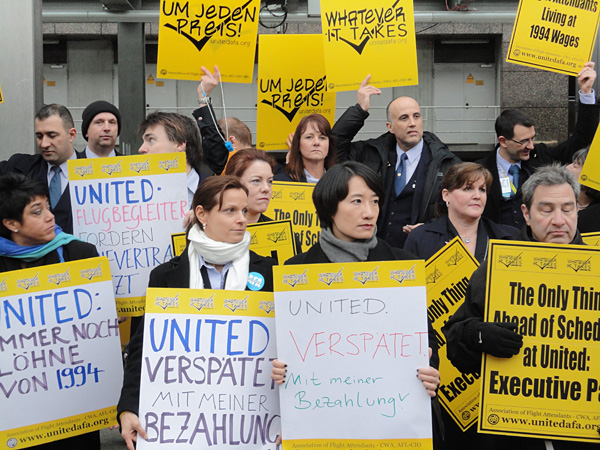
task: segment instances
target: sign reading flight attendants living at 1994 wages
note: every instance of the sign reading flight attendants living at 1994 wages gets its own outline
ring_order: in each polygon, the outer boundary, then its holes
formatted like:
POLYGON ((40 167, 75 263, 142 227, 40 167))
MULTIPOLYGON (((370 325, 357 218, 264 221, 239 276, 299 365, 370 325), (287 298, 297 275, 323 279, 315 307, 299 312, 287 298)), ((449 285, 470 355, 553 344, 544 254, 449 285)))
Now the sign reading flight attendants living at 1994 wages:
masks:
POLYGON ((201 70, 202 65, 212 70, 215 64, 219 66, 222 82, 251 83, 252 79, 255 57, 260 4, 260 0, 161 0, 160 5, 157 76, 163 78, 190 80, 199 80, 203 74, 201 70))
POLYGON ((120 316, 142 316, 144 309, 144 299, 150 273, 153 268, 173 258, 170 234, 183 232, 183 219, 188 210, 188 202, 185 153, 175 153, 103 158, 69 160, 69 182, 73 219, 74 235, 81 240, 95 245, 101 255, 107 256, 110 261, 117 307, 120 316))
POLYGON ((528 66, 569 75, 576 76, 583 67, 585 63, 592 60, 592 54, 596 38, 600 13, 597 0, 570 0, 566 1, 546 0, 521 0, 519 6, 507 55, 507 62, 528 66))
POLYGON ((380 88, 397 86, 418 85, 418 77, 416 43, 413 0, 333 0, 320 0, 321 19, 328 88, 331 92, 357 90, 367 74, 371 74, 370 83, 380 88))
POLYGON ((423 260, 274 266, 274 278, 278 359, 287 364, 286 381, 280 387, 283 449, 382 448, 386 447, 432 449, 431 401, 422 383, 416 376, 417 368, 429 367, 427 311, 423 260))
POLYGON ((123 371, 118 322, 113 293, 109 264, 105 257, 100 257, 0 273, 0 426, 0 449, 30 447, 106 428, 115 423, 116 407, 121 387, 123 371))
POLYGON ((480 415, 478 425, 480 432, 497 434, 598 443, 598 427, 600 423, 600 287, 598 283, 600 267, 600 248, 581 245, 563 245, 491 240, 488 259, 485 322, 518 322, 518 333, 523 336, 523 346, 518 354, 510 358, 497 358, 487 355, 483 358, 480 415))
POLYGON ((479 374, 463 373, 457 370, 447 358, 446 343, 442 328, 449 319, 463 303, 469 280, 474 271, 479 264, 457 236, 426 262, 425 273, 427 286, 428 314, 429 319, 433 326, 438 343, 439 369, 441 376, 441 383, 438 389, 438 396, 442 405, 456 423, 463 431, 475 424, 479 413, 479 393, 480 389, 479 374))
POLYGON ((323 41, 320 35, 286 35, 277 34, 273 35, 261 35, 259 45, 259 68, 257 114, 257 148, 264 150, 279 150, 287 148, 286 140, 289 134, 295 132, 297 125, 304 116, 315 113, 322 114, 332 125, 335 119, 335 93, 328 92, 323 51, 323 41), (290 51, 295 48, 302 51, 290 51))

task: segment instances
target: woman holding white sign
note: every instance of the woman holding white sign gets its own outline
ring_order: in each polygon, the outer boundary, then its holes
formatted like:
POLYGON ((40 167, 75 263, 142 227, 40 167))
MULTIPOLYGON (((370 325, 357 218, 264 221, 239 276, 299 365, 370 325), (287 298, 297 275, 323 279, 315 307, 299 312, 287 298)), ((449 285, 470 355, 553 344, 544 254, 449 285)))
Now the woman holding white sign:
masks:
POLYGON ((436 205, 436 211, 441 217, 432 222, 416 228, 409 235, 404 246, 405 250, 414 254, 423 259, 427 260, 446 245, 449 241, 458 236, 469 251, 480 263, 487 258, 488 239, 511 239, 519 233, 518 229, 508 225, 497 224, 482 215, 487 202, 487 195, 492 183, 492 175, 485 167, 476 163, 465 162, 453 165, 448 170, 442 181, 442 198, 445 203, 436 205))
MULTIPOLYGON (((390 247, 386 242, 376 237, 376 225, 379 213, 379 205, 384 196, 384 188, 378 175, 368 167, 358 162, 348 161, 332 167, 317 184, 313 193, 313 201, 322 226, 319 242, 306 251, 289 259, 285 264, 346 263, 351 262, 408 260, 417 259, 414 255, 403 250, 390 247)), ((420 368, 417 375, 432 400, 434 418, 433 423, 434 448, 440 448, 442 436, 441 420, 439 404, 435 398, 440 381, 440 375, 437 369, 431 366, 427 368, 420 368)), ((286 375, 286 364, 275 359, 272 375, 277 384, 284 384, 286 375)), ((430 348, 430 359, 433 365, 438 365, 437 348, 430 348)), ((428 320, 429 332, 429 342, 434 344, 433 330, 428 320)))
MULTIPOLYGON (((273 291, 272 273, 273 259, 262 257, 249 250, 250 235, 246 230, 248 211, 248 190, 236 176, 213 176, 204 181, 196 192, 193 201, 194 220, 188 229, 188 246, 181 255, 155 268, 150 274, 149 287, 204 289, 251 290, 273 291)), ((124 382, 117 410, 122 435, 129 449, 133 450, 138 434, 146 439, 146 433, 139 420, 138 415, 142 361, 142 349, 144 328, 143 323, 137 330, 130 343, 130 354, 125 370, 124 382)))
MULTIPOLYGON (((91 244, 79 241, 72 235, 63 232, 61 228, 55 224, 55 218, 50 209, 47 187, 21 174, 12 173, 0 177, 0 272, 5 272, 96 257, 98 256, 96 248, 91 244)), ((30 447, 37 449, 51 450, 100 449, 100 431, 94 431, 30 447)), ((56 409, 54 404, 45 407, 56 409)), ((19 414, 25 412, 13 412, 19 414)))
POLYGON ((320 114, 312 114, 302 118, 297 127, 295 133, 290 135, 291 139, 290 151, 287 156, 288 161, 283 171, 275 176, 275 181, 317 183, 326 171, 336 163, 336 152, 335 137, 332 132, 331 126, 328 120, 320 114))

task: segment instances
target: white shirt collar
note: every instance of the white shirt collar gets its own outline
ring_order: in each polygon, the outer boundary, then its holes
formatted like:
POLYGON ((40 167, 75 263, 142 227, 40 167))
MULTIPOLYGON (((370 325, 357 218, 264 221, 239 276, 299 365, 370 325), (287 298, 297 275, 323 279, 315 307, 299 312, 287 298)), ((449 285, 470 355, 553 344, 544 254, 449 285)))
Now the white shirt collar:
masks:
MULTIPOLYGON (((92 151, 90 150, 88 146, 86 146, 85 152, 86 158, 99 158, 99 156, 92 151)), ((109 154, 108 153, 107 157, 114 157, 117 155, 116 154, 114 147, 109 154)))

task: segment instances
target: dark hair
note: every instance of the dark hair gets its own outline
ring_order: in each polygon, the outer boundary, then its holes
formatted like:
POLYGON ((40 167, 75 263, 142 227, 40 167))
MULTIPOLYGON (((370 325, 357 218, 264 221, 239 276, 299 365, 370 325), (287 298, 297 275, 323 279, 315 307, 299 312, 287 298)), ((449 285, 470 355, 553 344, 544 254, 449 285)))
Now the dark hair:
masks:
POLYGON ((300 149, 300 143, 301 137, 310 123, 314 124, 318 131, 327 137, 329 142, 328 153, 324 161, 324 166, 327 170, 337 162, 336 153, 336 139, 332 131, 330 123, 325 117, 320 114, 312 114, 302 118, 295 131, 289 154, 289 162, 285 167, 284 171, 295 181, 299 182, 304 174, 304 165, 302 155, 300 149))
POLYGON ((74 127, 74 122, 72 116, 70 112, 65 106, 53 103, 42 106, 35 116, 35 119, 42 121, 47 119, 52 116, 56 115, 60 117, 62 121, 65 131, 67 131, 74 127))
POLYGON ((230 158, 225 168, 224 175, 234 175, 240 178, 251 164, 256 161, 262 161, 268 163, 273 171, 276 163, 274 159, 263 151, 253 148, 246 148, 235 152, 230 158))
POLYGON ((161 112, 151 112, 138 127, 138 134, 143 135, 148 128, 160 125, 164 128, 166 134, 169 140, 179 144, 186 143, 186 159, 188 164, 197 171, 199 171, 202 160, 201 138, 199 132, 198 127, 192 119, 177 113, 161 112))
MULTIPOLYGON (((489 192, 492 184, 492 176, 489 170, 482 165, 477 163, 467 162, 453 164, 446 173, 442 181, 442 188, 452 192, 457 189, 461 189, 464 185, 471 186, 478 178, 483 177, 487 192, 489 192)), ((438 202, 436 205, 436 216, 440 217, 448 213, 446 204, 443 202, 438 202)))
POLYGON ((4 219, 15 220, 21 223, 25 207, 37 196, 47 198, 49 197, 47 186, 28 177, 19 173, 9 173, 0 177, 0 236, 11 240, 11 231, 4 226, 4 219))
POLYGON ((495 130, 498 138, 502 136, 508 139, 512 139, 514 136, 514 129, 516 125, 520 125, 529 128, 534 126, 533 122, 523 113, 517 110, 505 110, 497 117, 495 124, 495 130))
POLYGON ((247 144, 247 147, 242 148, 248 148, 252 146, 252 135, 250 130, 246 124, 237 118, 232 117, 227 119, 223 118, 216 122, 221 129, 223 133, 228 134, 224 139, 229 139, 229 136, 233 136, 239 141, 243 144, 247 144))
POLYGON ((349 190, 349 182, 351 178, 358 176, 362 178, 370 189, 379 197, 380 205, 384 200, 384 188, 380 178, 375 172, 364 164, 353 161, 346 162, 337 164, 327 171, 315 186, 312 197, 316 210, 322 228, 332 228, 332 218, 336 213, 338 208, 338 204, 348 196, 349 190))
POLYGON ((247 195, 248 191, 239 178, 235 176, 224 175, 222 176, 210 176, 200 183, 193 197, 192 206, 193 215, 187 230, 189 232, 192 226, 198 222, 195 213, 197 206, 202 206, 205 211, 210 211, 215 207, 221 208, 225 191, 232 189, 242 189, 247 195))

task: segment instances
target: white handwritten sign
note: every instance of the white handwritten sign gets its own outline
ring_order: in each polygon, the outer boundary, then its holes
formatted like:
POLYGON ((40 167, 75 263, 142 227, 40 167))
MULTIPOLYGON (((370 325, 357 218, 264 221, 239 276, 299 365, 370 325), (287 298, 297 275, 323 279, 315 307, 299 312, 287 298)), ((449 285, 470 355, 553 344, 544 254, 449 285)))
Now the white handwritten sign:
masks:
POLYGON ((173 258, 170 235, 183 231, 183 218, 188 210, 185 154, 181 153, 69 160, 69 182, 73 215, 74 236, 96 246, 100 255, 107 256, 110 262, 119 316, 142 316, 149 273, 153 268, 173 258))
POLYGON ((145 320, 140 400, 140 419, 148 435, 148 440, 138 440, 138 449, 188 448, 243 449, 275 449, 275 440, 281 428, 276 387, 270 378, 272 361, 275 357, 273 294, 269 292, 175 289, 153 289, 148 289, 145 320))
POLYGON ((430 400, 422 384, 416 377, 416 368, 429 366, 424 272, 422 260, 338 264, 319 264, 304 266, 275 266, 274 271, 278 358, 287 364, 287 379, 280 389, 284 448, 303 448, 308 442, 319 443, 312 448, 335 448, 346 445, 377 446, 383 442, 414 446, 424 449, 431 448, 431 413, 430 400))

